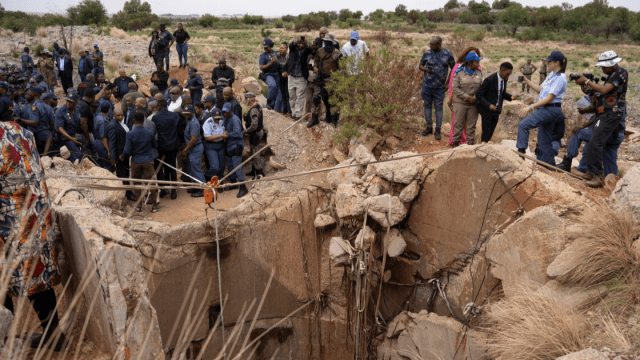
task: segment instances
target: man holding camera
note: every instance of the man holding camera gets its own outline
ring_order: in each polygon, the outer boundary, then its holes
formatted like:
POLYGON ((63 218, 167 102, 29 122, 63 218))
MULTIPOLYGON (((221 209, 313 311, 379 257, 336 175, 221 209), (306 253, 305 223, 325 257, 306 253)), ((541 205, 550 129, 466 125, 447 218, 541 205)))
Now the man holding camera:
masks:
POLYGON ((592 136, 588 146, 587 155, 587 173, 585 177, 588 181, 585 185, 596 188, 604 186, 603 157, 605 152, 617 151, 621 142, 612 143, 608 141, 611 136, 624 131, 624 119, 626 115, 626 96, 628 81, 628 72, 617 64, 623 60, 613 51, 608 51, 601 54, 596 66, 601 67, 603 73, 608 76, 604 84, 598 84, 584 76, 580 76, 575 82, 579 85, 586 85, 598 93, 595 106, 596 116, 592 136))

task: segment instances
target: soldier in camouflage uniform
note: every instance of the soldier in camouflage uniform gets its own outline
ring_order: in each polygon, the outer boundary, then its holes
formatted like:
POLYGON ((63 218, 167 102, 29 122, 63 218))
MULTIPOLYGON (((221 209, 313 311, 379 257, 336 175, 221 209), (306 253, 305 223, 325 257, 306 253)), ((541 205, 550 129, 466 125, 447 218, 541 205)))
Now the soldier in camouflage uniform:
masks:
POLYGON ((57 80, 55 72, 55 65, 54 60, 51 56, 49 50, 45 49, 40 53, 41 57, 37 65, 38 70, 44 77, 50 93, 54 93, 54 88, 57 84, 57 80))
MULTIPOLYGON (((245 95, 245 100, 249 109, 247 113, 244 116, 245 130, 242 132, 249 137, 249 141, 251 153, 252 156, 262 147, 265 131, 263 124, 263 111, 254 94, 248 91, 245 95)), ((252 159, 252 171, 246 175, 256 178, 264 177, 265 175, 263 171, 263 163, 260 154, 252 159)))
POLYGON ((545 81, 547 74, 547 61, 543 57, 541 66, 539 70, 540 79, 539 84, 541 84, 545 81))
MULTIPOLYGON (((530 80, 531 80, 531 76, 536 70, 537 72, 537 68, 536 66, 532 64, 532 60, 528 59, 526 64, 522 65, 520 68, 520 70, 525 77, 530 80)), ((524 91, 526 86, 527 93, 529 93, 530 88, 523 81, 522 86, 522 91, 524 91)))

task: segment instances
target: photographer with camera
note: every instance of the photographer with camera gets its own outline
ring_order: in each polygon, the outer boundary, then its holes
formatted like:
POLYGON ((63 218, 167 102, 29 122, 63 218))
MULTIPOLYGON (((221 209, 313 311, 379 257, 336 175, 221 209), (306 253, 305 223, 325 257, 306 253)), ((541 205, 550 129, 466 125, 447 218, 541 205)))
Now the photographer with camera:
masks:
POLYGON ((587 173, 585 177, 588 181, 585 185, 596 188, 604 186, 603 160, 604 154, 616 153, 615 157, 617 160, 617 151, 621 143, 617 141, 624 132, 624 119, 626 115, 626 97, 628 78, 628 72, 617 64, 623 60, 613 51, 608 51, 601 54, 596 66, 601 67, 603 73, 608 76, 604 84, 598 84, 583 75, 576 80, 576 84, 585 85, 598 93, 595 106, 596 114, 592 137, 589 142, 587 152, 587 173), (614 141, 609 140, 613 135, 614 141))
POLYGON ((539 98, 537 102, 520 110, 518 115, 525 118, 519 123, 516 146, 519 152, 525 154, 528 147, 529 137, 529 131, 534 128, 538 128, 538 148, 536 152, 537 159, 555 166, 555 155, 558 153, 554 150, 552 142, 555 140, 555 129, 560 125, 564 125, 565 116, 562 112, 561 106, 563 97, 566 91, 567 83, 567 78, 565 74, 567 63, 566 57, 559 51, 553 51, 547 59, 549 72, 550 71, 549 75, 542 85, 538 85, 525 77, 521 76, 523 82, 536 91, 540 93, 539 98), (531 115, 527 116, 530 112, 536 110, 531 115))

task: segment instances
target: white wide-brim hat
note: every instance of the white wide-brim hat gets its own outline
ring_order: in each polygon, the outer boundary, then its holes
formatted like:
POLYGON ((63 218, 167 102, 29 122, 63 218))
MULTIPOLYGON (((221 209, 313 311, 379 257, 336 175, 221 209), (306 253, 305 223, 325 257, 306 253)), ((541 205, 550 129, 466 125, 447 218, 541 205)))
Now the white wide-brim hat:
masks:
POLYGON ((618 56, 615 51, 611 50, 612 51, 607 51, 603 53, 599 56, 599 59, 598 63, 594 66, 603 67, 611 67, 618 63, 622 61, 622 58, 618 57, 618 56))

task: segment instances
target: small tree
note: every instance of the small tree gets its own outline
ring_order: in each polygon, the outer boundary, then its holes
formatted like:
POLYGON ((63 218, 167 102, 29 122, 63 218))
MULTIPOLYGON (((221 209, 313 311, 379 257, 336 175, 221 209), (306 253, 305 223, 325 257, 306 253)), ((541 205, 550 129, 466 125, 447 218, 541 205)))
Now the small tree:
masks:
POLYGON ((415 24, 419 21, 423 20, 424 19, 424 15, 418 10, 415 10, 415 9, 408 12, 407 17, 408 23, 411 24, 415 24))
POLYGON ((408 12, 406 5, 400 4, 395 8, 395 14, 400 17, 404 17, 407 16, 408 12))
POLYGON ((199 18, 198 23, 201 26, 205 28, 209 28, 213 26, 213 24, 220 20, 216 17, 209 14, 205 14, 199 18))
POLYGON ((129 15, 133 15, 143 13, 152 13, 151 5, 147 2, 142 3, 141 0, 131 0, 125 2, 124 6, 122 11, 123 11, 129 15))
POLYGON ((449 0, 444 6, 445 13, 452 9, 457 8, 463 5, 456 0, 449 0))
POLYGON ((492 8, 495 9, 505 9, 511 5, 511 1, 509 0, 494 0, 492 4, 492 8))
POLYGON ((339 11, 338 20, 344 22, 345 22, 349 19, 352 18, 353 14, 349 9, 342 9, 339 11))
POLYGON ((514 35, 519 27, 529 25, 531 21, 530 15, 527 9, 523 8, 521 4, 515 3, 500 13, 500 21, 504 24, 509 26, 512 32, 512 35, 514 35))
POLYGON ((79 25, 87 25, 94 24, 99 25, 106 24, 108 19, 107 11, 103 4, 98 0, 84 0, 77 5, 67 8, 67 14, 72 23, 79 25))
POLYGON ((561 5, 563 11, 568 11, 572 10, 574 6, 570 3, 566 2, 563 2, 561 5))

